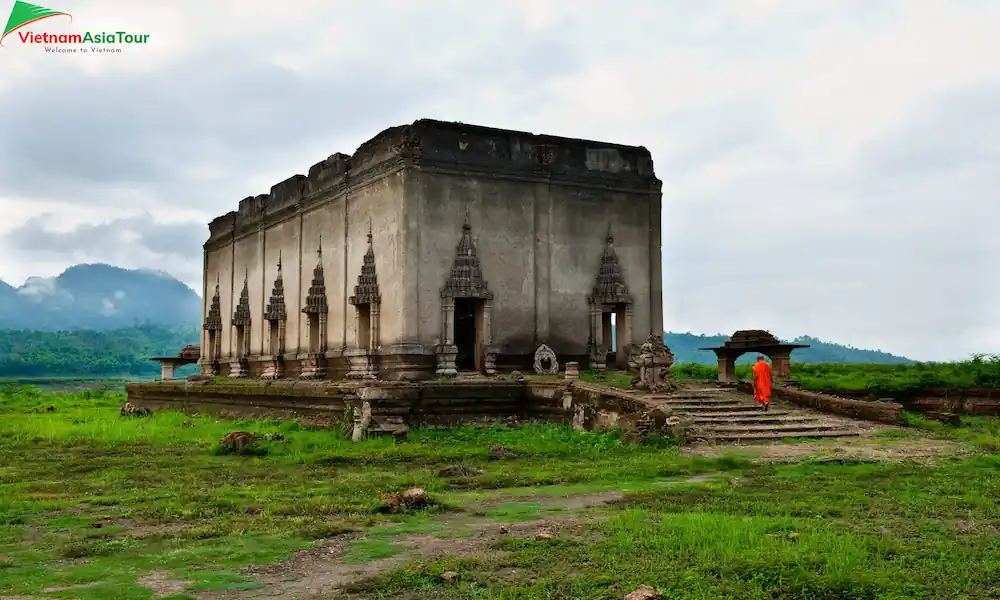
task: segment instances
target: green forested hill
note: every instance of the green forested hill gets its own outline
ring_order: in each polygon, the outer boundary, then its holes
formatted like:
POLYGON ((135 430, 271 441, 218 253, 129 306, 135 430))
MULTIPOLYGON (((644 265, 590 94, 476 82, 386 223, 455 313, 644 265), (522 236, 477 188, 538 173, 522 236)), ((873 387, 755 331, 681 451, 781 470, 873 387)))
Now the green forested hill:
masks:
POLYGON ((198 343, 199 335, 197 326, 170 328, 148 324, 123 329, 99 331, 84 330, 60 331, 0 330, 0 378, 33 377, 68 377, 83 376, 106 377, 145 377, 159 374, 159 365, 149 360, 152 356, 175 355, 187 344, 198 343))

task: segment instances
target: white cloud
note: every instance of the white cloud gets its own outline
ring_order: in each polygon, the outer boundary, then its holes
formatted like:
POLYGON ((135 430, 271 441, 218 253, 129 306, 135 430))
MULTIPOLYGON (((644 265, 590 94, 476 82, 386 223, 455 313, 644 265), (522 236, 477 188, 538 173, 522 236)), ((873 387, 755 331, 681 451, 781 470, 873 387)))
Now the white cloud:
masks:
POLYGON ((279 12, 259 0, 180 1, 161 6, 116 0, 66 0, 58 7, 74 14, 74 26, 149 31, 151 44, 114 57, 47 56, 31 48, 5 47, 0 55, 0 111, 19 118, 0 122, 0 209, 4 214, 0 277, 16 282, 30 275, 53 275, 72 262, 104 260, 125 266, 164 269, 199 286, 201 261, 197 256, 207 220, 336 151, 348 152, 385 127, 428 117, 648 146, 664 187, 665 310, 668 329, 715 332, 762 326, 784 336, 804 334, 931 359, 960 358, 976 351, 1000 352, 1000 282, 991 276, 1000 248, 985 224, 1000 220, 1000 174, 1000 39, 995 33, 1000 4, 978 0, 729 0, 681 1, 515 0, 488 3, 302 0, 279 12))

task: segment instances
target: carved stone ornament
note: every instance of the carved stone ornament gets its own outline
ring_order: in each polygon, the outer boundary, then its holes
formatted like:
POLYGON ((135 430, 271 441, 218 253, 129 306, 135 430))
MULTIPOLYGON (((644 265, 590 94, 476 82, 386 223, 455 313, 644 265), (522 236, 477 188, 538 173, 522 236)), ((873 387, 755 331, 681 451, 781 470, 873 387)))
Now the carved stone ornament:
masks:
POLYGON ((541 344, 535 352, 534 357, 534 370, 536 374, 545 375, 556 375, 559 371, 559 365, 556 355, 552 349, 545 344, 541 344), (548 362, 547 366, 543 363, 548 362))
POLYGON ((217 283, 214 295, 212 299, 208 313, 203 328, 207 331, 214 331, 218 332, 222 330, 221 308, 220 299, 220 289, 218 281, 217 283))
MULTIPOLYGON (((251 315, 248 284, 248 273, 247 273, 238 303, 234 312, 232 319, 232 325, 236 327, 249 327, 251 323, 251 315)), ((242 352, 242 347, 238 351, 242 352)))
POLYGON ((308 314, 324 314, 328 313, 328 305, 325 284, 325 279, 322 258, 322 240, 320 240, 319 246, 317 252, 317 262, 314 269, 313 278, 307 294, 302 312, 308 314))
POLYGON ((601 262, 595 285, 590 298, 591 304, 599 305, 608 304, 631 304, 631 298, 624 282, 618 258, 614 246, 614 239, 609 226, 604 252, 601 258, 601 262))
POLYGON ((441 292, 442 298, 467 298, 492 299, 493 295, 489 290, 482 271, 475 245, 472 239, 468 214, 466 214, 462 236, 456 250, 456 256, 454 264, 449 276, 441 292))
POLYGON ((355 306, 377 304, 381 302, 381 296, 376 271, 374 250, 373 249, 373 237, 370 225, 367 237, 368 245, 366 254, 364 256, 360 274, 357 279, 357 283, 354 289, 354 294, 349 299, 349 303, 355 306))
POLYGON ((264 316, 265 320, 272 321, 285 321, 287 317, 283 286, 282 265, 280 255, 277 265, 277 274, 274 282, 272 291, 264 316))

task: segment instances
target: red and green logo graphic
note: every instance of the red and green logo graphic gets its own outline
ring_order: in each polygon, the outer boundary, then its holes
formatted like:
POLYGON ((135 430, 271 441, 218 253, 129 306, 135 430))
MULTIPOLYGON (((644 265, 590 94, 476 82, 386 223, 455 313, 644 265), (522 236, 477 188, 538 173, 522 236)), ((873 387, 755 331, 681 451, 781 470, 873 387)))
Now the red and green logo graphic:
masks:
POLYGON ((63 16, 68 17, 72 22, 72 16, 67 13, 24 2, 17 0, 14 4, 9 18, 0 39, 0 46, 3 46, 3 40, 10 34, 21 28, 51 17, 63 16))
POLYGON ((28 27, 52 17, 67 17, 72 24, 73 17, 68 13, 16 0, 0 40, 0 47, 8 36, 19 40, 22 45, 44 46, 46 52, 67 53, 102 53, 106 52, 121 53, 120 45, 146 44, 151 36, 147 33, 134 33, 126 31, 85 31, 81 32, 51 31, 34 31, 28 27))

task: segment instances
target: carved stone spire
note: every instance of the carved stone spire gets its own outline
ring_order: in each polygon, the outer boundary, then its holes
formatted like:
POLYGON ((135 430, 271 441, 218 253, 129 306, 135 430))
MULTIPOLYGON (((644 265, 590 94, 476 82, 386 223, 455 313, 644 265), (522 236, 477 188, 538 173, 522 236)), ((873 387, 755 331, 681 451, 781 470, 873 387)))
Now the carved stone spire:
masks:
POLYGON ((367 238, 368 242, 367 252, 364 256, 361 273, 358 277, 357 284, 354 289, 354 294, 348 299, 351 304, 356 306, 360 305, 380 303, 381 297, 377 279, 373 243, 372 227, 370 222, 367 238))
POLYGON ((217 284, 203 328, 207 331, 222 331, 222 326, 220 296, 220 286, 217 278, 217 284))
POLYGON ((317 263, 314 269, 313 279, 308 292, 302 312, 309 314, 324 314, 328 312, 328 306, 326 293, 324 272, 322 262, 322 241, 320 236, 317 254, 317 263))
POLYGON ((244 284, 241 295, 233 315, 232 321, 232 325, 237 326, 249 326, 251 321, 251 316, 249 295, 248 282, 248 269, 246 270, 244 284))
POLYGON ((273 286, 272 293, 265 311, 264 318, 269 321, 285 321, 287 317, 283 286, 281 255, 279 250, 279 256, 277 266, 277 274, 273 286))
POLYGON ((463 225, 463 233, 457 248, 456 258, 448 279, 441 293, 443 297, 492 299, 492 294, 488 289, 487 283, 483 278, 482 271, 471 234, 468 211, 466 211, 465 221, 463 225))
POLYGON ((605 248, 601 259, 601 263, 595 286, 592 291, 591 302, 595 304, 630 304, 631 300, 627 288, 623 280, 617 255, 615 251, 613 236, 609 225, 605 248))

